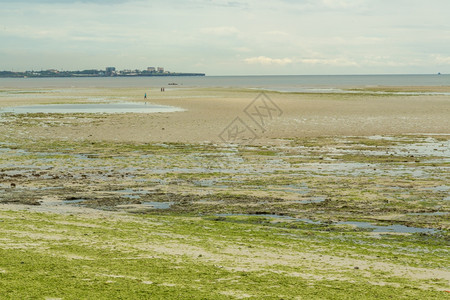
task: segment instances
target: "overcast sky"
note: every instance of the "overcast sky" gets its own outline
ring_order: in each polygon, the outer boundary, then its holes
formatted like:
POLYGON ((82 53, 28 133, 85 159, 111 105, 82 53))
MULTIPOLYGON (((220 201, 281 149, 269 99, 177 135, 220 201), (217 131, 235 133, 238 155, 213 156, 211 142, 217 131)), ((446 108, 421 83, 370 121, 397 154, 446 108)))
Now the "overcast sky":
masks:
POLYGON ((119 69, 144 69, 150 66, 162 66, 171 71, 190 72, 204 72, 209 75, 333 74, 450 73, 450 0, 250 0, 246 1, 206 0, 19 0, 0 0, 0 70, 36 70, 53 68, 61 70, 103 69, 108 66, 114 66, 119 69))

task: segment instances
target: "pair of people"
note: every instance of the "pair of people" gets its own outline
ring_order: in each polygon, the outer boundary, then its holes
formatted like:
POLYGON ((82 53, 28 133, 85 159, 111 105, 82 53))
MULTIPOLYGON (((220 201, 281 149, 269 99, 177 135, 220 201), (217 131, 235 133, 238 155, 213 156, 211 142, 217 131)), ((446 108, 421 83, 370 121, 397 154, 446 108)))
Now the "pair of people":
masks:
MULTIPOLYGON (((163 86, 161 89, 161 92, 164 92, 165 90, 165 89, 163 86)), ((144 99, 147 99, 147 93, 144 94, 144 99)))

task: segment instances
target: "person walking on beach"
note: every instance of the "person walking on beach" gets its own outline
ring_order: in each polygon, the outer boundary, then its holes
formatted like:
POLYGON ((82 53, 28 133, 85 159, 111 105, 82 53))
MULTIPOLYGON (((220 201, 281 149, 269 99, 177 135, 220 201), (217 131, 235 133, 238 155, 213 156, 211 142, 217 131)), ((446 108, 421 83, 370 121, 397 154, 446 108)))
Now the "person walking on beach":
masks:
POLYGON ((144 96, 144 99, 147 99, 147 94, 145 92, 144 96))

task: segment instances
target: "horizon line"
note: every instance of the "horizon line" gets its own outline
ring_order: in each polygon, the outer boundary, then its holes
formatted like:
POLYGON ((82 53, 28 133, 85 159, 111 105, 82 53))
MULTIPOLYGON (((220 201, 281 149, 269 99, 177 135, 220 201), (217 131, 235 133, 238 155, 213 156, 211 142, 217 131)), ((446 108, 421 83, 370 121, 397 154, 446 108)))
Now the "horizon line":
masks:
MULTIPOLYGON (((437 76, 446 75, 450 75, 450 73, 443 73, 439 72, 437 73, 361 73, 341 74, 343 73, 337 74, 216 74, 210 75, 203 73, 201 74, 206 74, 201 77, 247 77, 251 76, 255 77, 284 76, 344 76, 416 76, 433 75, 437 76)), ((22 73, 27 71, 14 71, 0 70, 0 72, 15 72, 22 73)), ((195 72, 169 72, 172 73, 197 73, 195 72)), ((76 71, 74 70, 66 70, 66 72, 76 71)), ((88 70, 100 70, 98 69, 85 69, 88 70)), ((78 78, 78 77, 71 77, 69 78, 78 78)), ((9 78, 7 77, 0 77, 3 78, 9 78)), ((46 70, 52 70, 51 68, 46 70)), ((59 78, 58 76, 53 78, 59 78)), ((79 77, 80 79, 85 77, 79 77)), ((38 77, 32 77, 35 78, 40 78, 38 77)))

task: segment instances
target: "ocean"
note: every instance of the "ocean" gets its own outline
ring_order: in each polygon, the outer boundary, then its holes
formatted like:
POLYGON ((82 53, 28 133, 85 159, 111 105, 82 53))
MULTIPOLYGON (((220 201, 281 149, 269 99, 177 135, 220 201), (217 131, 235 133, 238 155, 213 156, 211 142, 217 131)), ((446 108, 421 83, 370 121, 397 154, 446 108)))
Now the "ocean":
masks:
POLYGON ((208 76, 200 77, 196 76, 158 77, 107 77, 85 78, 0 78, 0 88, 17 88, 21 89, 32 88, 56 88, 71 87, 75 88, 102 87, 106 88, 111 87, 128 88, 132 87, 153 88, 165 87, 167 88, 224 87, 249 88, 287 92, 338 92, 343 88, 354 88, 384 86, 450 86, 450 75, 436 75, 307 75, 285 76, 208 76))

